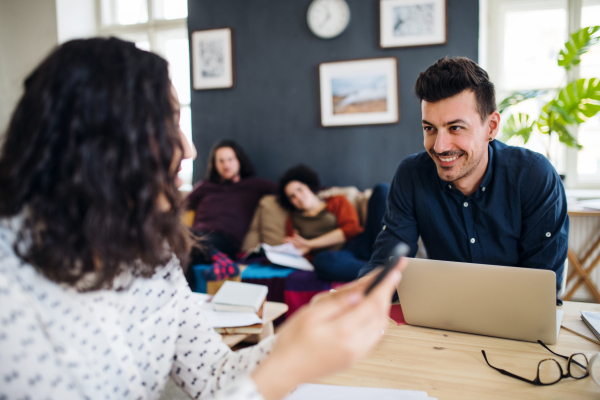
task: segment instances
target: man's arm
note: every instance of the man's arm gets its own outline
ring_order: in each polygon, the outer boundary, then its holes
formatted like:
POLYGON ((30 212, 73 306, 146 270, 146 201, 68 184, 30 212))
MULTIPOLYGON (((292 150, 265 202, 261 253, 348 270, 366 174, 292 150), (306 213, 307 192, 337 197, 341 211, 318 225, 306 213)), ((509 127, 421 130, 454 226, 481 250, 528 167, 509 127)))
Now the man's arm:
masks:
POLYGON ((567 256, 569 221, 565 191, 559 176, 546 158, 537 155, 529 169, 527 178, 522 181, 520 189, 522 218, 521 235, 519 243, 519 266, 528 268, 549 269, 556 273, 557 287, 557 293, 560 289, 563 277, 564 263, 567 256))
POLYGON ((384 263, 393 247, 401 241, 407 243, 411 249, 408 257, 413 257, 417 254, 419 231, 415 214, 414 199, 415 182, 413 180, 413 175, 407 166, 406 167, 406 160, 399 165, 391 184, 386 207, 386 212, 382 221, 383 226, 374 244, 374 251, 368 264, 360 270, 359 277, 364 276, 370 271, 384 263))

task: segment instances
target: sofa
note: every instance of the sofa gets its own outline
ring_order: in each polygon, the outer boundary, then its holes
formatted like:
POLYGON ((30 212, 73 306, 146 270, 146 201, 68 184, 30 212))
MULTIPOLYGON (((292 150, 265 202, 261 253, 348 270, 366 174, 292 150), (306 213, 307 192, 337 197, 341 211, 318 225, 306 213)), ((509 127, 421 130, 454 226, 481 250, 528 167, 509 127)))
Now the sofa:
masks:
MULTIPOLYGON (((308 302, 317 293, 334 288, 342 283, 323 281, 317 278, 314 272, 297 270, 271 265, 265 261, 246 264, 241 260, 241 276, 228 279, 265 285, 269 287, 267 300, 286 303, 289 308, 287 316, 291 315, 300 307, 308 302)), ((289 213, 280 206, 275 195, 266 195, 259 202, 256 209, 247 234, 243 242, 241 250, 245 252, 265 243, 272 245, 282 244, 285 236, 285 225, 289 213)), ((337 195, 344 195, 356 209, 362 226, 366 223, 367 206, 371 193, 371 189, 361 192, 355 187, 333 187, 318 193, 319 197, 324 198, 337 195)), ((197 283, 191 289, 198 292, 215 293, 224 281, 205 281, 201 274, 203 270, 211 267, 208 265, 193 265, 192 269, 197 283)), ((189 213, 183 217, 186 224, 191 225, 193 218, 193 213, 189 213)))

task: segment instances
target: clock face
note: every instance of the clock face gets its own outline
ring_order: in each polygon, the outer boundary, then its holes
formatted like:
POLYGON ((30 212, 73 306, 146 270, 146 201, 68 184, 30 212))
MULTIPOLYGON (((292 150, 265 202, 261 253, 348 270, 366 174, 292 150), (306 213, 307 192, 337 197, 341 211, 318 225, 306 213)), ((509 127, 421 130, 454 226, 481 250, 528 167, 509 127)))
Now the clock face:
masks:
POLYGON ((314 0, 309 7, 307 15, 307 20, 310 30, 317 36, 321 38, 327 39, 336 37, 344 31, 348 24, 350 19, 350 12, 349 7, 345 0, 314 0))

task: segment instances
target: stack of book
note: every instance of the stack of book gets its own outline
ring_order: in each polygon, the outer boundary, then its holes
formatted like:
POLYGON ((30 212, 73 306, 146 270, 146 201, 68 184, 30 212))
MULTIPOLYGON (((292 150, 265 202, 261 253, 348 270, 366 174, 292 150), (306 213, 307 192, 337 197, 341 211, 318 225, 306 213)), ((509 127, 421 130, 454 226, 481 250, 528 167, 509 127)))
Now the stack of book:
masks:
POLYGON ((206 318, 216 331, 222 334, 258 334, 262 332, 264 311, 268 290, 268 286, 230 281, 226 281, 212 299, 211 301, 213 309, 212 313, 205 313, 206 318))
POLYGON ((583 321, 597 338, 600 342, 600 312, 595 312, 581 311, 581 318, 583 321))

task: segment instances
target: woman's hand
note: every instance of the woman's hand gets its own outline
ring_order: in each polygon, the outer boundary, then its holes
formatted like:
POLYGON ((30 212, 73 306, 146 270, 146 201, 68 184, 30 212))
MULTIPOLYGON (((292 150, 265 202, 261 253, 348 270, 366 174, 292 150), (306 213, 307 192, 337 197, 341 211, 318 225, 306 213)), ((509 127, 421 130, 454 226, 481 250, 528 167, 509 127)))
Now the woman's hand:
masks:
POLYGON ((289 236, 284 238, 284 243, 292 243, 296 249, 300 251, 302 255, 305 255, 309 253, 312 249, 312 247, 310 241, 304 238, 295 232, 293 236, 289 236))
POLYGON ((266 400, 279 399, 300 383, 320 378, 350 366, 366 356, 382 337, 382 331, 388 324, 390 301, 407 263, 406 259, 402 259, 395 268, 366 298, 364 292, 372 281, 379 269, 361 279, 339 288, 336 292, 323 296, 317 301, 301 309, 282 327, 271 355, 253 372, 253 378, 259 390, 266 400))

